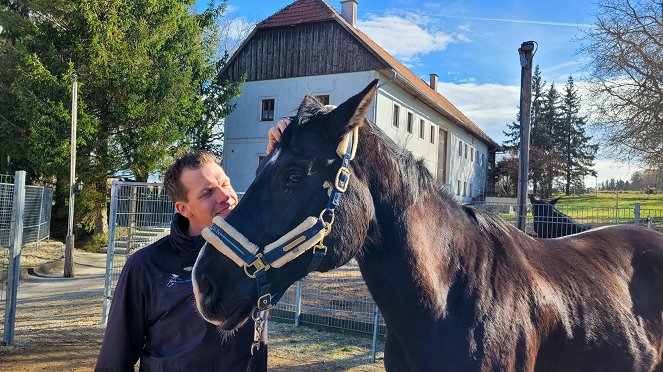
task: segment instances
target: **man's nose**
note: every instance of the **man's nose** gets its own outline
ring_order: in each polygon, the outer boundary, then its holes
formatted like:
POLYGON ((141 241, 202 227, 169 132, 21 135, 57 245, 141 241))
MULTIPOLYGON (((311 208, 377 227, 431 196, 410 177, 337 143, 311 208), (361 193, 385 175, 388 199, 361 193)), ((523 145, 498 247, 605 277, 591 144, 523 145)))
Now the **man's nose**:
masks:
POLYGON ((222 203, 228 201, 230 198, 231 200, 231 195, 229 192, 222 188, 219 188, 217 193, 217 201, 218 203, 222 203))

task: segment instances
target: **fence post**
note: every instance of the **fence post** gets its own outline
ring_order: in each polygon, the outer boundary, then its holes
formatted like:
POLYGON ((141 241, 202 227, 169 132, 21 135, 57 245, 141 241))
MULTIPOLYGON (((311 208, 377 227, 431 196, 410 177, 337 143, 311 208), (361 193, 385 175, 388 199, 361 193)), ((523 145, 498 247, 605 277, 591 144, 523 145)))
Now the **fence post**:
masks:
POLYGON ((371 351, 371 360, 374 364, 375 363, 376 359, 377 337, 379 325, 379 321, 380 313, 379 309, 376 304, 374 311, 373 333, 371 351))
POLYGON ((110 289, 111 283, 112 267, 114 254, 115 240, 118 199, 118 186, 117 181, 113 181, 111 188, 110 213, 110 217, 108 233, 108 240, 106 266, 105 281, 102 316, 102 323, 106 324, 107 322, 111 298, 110 289))
POLYGON ((40 204, 39 217, 38 221, 37 242, 39 243, 41 240, 41 228, 44 203, 44 194, 46 189, 45 185, 41 191, 40 204))
POLYGON ((634 209, 634 224, 638 226, 640 225, 640 207, 641 207, 640 203, 636 203, 634 209))
POLYGON ((295 326, 300 326, 301 308, 302 286, 302 280, 298 280, 296 283, 295 300, 295 326))
POLYGON ((14 181, 13 203, 10 232, 10 242, 8 260, 8 278, 5 313, 4 334, 4 345, 12 345, 14 341, 14 332, 16 312, 17 296, 17 291, 20 278, 20 257, 23 234, 23 224, 25 201, 25 185, 26 171, 16 171, 14 181))

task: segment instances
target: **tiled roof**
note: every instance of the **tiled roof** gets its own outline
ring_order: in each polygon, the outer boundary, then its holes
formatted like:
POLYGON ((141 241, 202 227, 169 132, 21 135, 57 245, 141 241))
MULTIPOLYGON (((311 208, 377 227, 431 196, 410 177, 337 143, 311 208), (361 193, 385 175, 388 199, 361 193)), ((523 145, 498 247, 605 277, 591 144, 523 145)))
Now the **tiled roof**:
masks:
POLYGON ((439 106, 446 112, 449 119, 468 130, 497 148, 497 143, 493 140, 440 93, 434 90, 424 81, 397 60, 361 31, 349 24, 336 10, 323 0, 297 0, 259 23, 255 29, 289 26, 333 20, 337 21, 369 48, 380 59, 397 73, 401 79, 426 96, 428 100, 439 106))
POLYGON ((255 27, 258 29, 275 27, 290 26, 307 23, 311 23, 332 20, 336 14, 335 10, 322 0, 297 0, 261 22, 255 27))

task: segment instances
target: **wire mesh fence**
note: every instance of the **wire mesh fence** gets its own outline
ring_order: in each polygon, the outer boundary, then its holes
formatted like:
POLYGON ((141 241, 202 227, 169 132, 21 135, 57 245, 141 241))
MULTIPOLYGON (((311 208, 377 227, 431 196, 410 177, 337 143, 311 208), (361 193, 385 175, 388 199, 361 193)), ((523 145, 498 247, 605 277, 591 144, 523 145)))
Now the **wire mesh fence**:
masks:
POLYGON ((128 257, 136 251, 156 241, 169 234, 170 230, 170 223, 174 210, 173 204, 164 192, 162 184, 114 181, 112 184, 109 223, 109 237, 107 249, 107 260, 103 309, 103 321, 106 321, 110 303, 120 273, 128 257))
MULTIPOLYGON (((15 291, 18 284, 18 276, 9 284, 10 280, 9 273, 9 262, 13 254, 10 254, 10 238, 12 226, 12 219, 18 205, 14 205, 14 195, 16 190, 15 177, 11 175, 0 175, 0 302, 3 306, 0 306, 0 312, 3 317, 0 328, 6 341, 4 325, 7 319, 12 320, 11 316, 7 318, 10 307, 4 306, 7 299, 8 291, 15 291)), ((25 186, 22 208, 22 212, 16 212, 21 216, 23 228, 20 240, 21 245, 39 242, 50 237, 50 222, 52 202, 52 189, 42 186, 25 186)), ((25 176, 20 177, 24 182, 25 176)))
MULTIPOLYGON (((609 225, 626 224, 635 224, 658 230, 663 232, 663 209, 641 209, 639 203, 632 206, 610 207, 555 205, 554 209, 570 219, 568 219, 555 215, 547 214, 543 216, 535 215, 533 208, 528 208, 526 233, 533 236, 545 237, 545 231, 537 233, 534 229, 535 222, 544 222, 543 229, 557 229, 562 225, 567 228, 570 223, 576 224, 584 228, 590 228, 609 225)), ((471 205, 499 216, 506 221, 516 225, 517 221, 517 205, 513 203, 496 203, 476 202, 471 205)), ((570 233, 572 229, 565 229, 570 233)))

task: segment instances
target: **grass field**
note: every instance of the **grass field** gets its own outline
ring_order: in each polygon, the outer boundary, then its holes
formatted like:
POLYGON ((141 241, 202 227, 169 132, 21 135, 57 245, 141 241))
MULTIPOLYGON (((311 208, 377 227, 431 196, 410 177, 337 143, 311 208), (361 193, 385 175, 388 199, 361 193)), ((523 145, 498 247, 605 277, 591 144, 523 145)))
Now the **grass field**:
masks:
POLYGON ((598 195, 592 194, 566 196, 564 195, 556 195, 555 197, 562 197, 557 204, 558 206, 579 207, 604 207, 615 208, 618 202, 620 208, 633 208, 636 203, 640 203, 642 209, 663 209, 663 194, 650 194, 638 193, 620 192, 617 200, 617 194, 613 192, 609 193, 599 192, 598 195))

